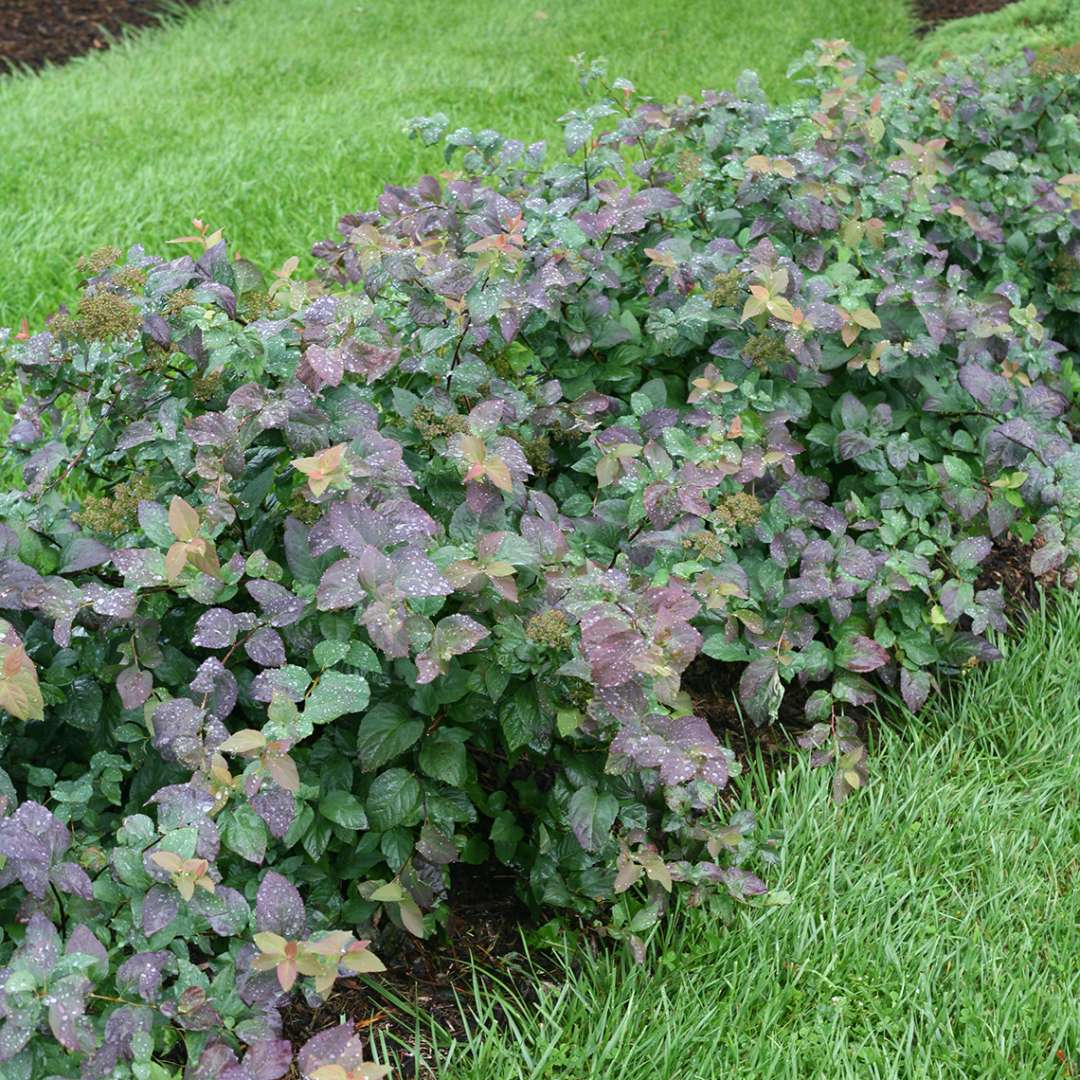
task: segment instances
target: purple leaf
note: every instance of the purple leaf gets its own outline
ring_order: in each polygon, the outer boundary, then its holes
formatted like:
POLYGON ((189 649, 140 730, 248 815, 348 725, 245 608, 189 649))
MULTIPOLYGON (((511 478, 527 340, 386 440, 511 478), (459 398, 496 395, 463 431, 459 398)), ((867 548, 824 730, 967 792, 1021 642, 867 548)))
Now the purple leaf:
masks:
POLYGON ((255 795, 249 799, 252 808, 265 823, 271 835, 279 839, 287 833, 296 816, 296 800, 291 793, 279 787, 275 786, 255 795))
POLYGON ((61 892, 77 896, 88 901, 93 900, 93 885, 87 873, 83 868, 72 862, 61 862, 53 867, 50 872, 50 882, 61 892))
POLYGON ((85 570, 101 565, 111 558, 112 550, 93 537, 78 536, 66 547, 63 564, 60 569, 60 574, 67 574, 85 570))
POLYGON ((105 1080, 122 1059, 129 1061, 133 1059, 132 1042, 134 1035, 150 1031, 152 1023, 152 1014, 149 1008, 121 1006, 110 1013, 105 1023, 104 1040, 100 1048, 90 1057, 84 1061, 81 1072, 82 1080, 105 1080))
POLYGON ((108 588, 92 581, 83 590, 84 600, 89 602, 94 612, 101 615, 124 619, 130 619, 135 613, 138 598, 132 590, 125 588, 108 588))
POLYGON ((348 1072, 355 1069, 364 1062, 364 1042, 355 1032, 351 1024, 343 1024, 336 1027, 326 1029, 305 1042, 297 1057, 297 1063, 302 1076, 307 1080, 315 1070, 322 1066, 332 1064, 339 1065, 348 1072))
POLYGON ((209 657, 201 663, 191 684, 192 692, 205 696, 205 707, 209 717, 222 722, 233 712, 238 696, 238 686, 236 678, 222 663, 217 657, 209 657))
POLYGON ((684 783, 694 779, 702 779, 720 788, 726 785, 734 756, 731 751, 721 746, 708 724, 698 716, 667 717, 660 714, 650 714, 642 720, 624 719, 610 746, 613 761, 623 759, 639 767, 659 769, 661 781, 668 785, 684 783))
POLYGON ((356 606, 367 598, 367 590, 360 584, 359 575, 362 564, 358 558, 349 557, 338 561, 329 567, 323 574, 317 589, 317 605, 320 611, 339 610, 356 606))
POLYGON ((120 966, 116 973, 117 986, 125 993, 137 994, 140 998, 152 1003, 159 999, 163 980, 167 970, 172 970, 175 966, 175 958, 171 953, 164 951, 138 953, 120 966))
POLYGON ((191 902, 191 909, 207 920, 215 933, 224 936, 235 936, 246 932, 250 919, 250 908, 243 895, 235 889, 226 886, 218 885, 213 893, 208 893, 203 890, 196 890, 191 902))
POLYGON ((993 546, 991 540, 987 537, 974 537, 960 541, 952 550, 951 555, 952 560, 956 566, 962 569, 971 569, 983 561, 990 553, 993 546))
POLYGON ((30 917, 23 940, 16 951, 19 966, 29 969, 41 981, 52 971, 59 959, 61 952, 61 941, 60 936, 52 922, 40 912, 36 912, 30 917))
POLYGON ((440 674, 446 673, 449 659, 469 652, 482 640, 488 636, 488 629, 467 615, 455 614, 440 620, 435 629, 430 646, 415 658, 418 670, 417 683, 422 684, 430 682, 440 674))
POLYGON ((200 735, 203 723, 204 712, 192 701, 184 697, 163 702, 156 707, 152 713, 153 745, 167 761, 182 762, 196 760, 201 752, 202 742, 200 735))
POLYGON ((889 654, 881 645, 864 635, 854 635, 838 645, 835 654, 838 665, 846 670, 861 673, 871 672, 889 663, 889 654))
POLYGON ((149 697, 153 687, 153 678, 150 672, 131 666, 122 670, 116 678, 116 687, 125 709, 135 709, 141 707, 149 697))
POLYGON ((1050 573, 1060 567, 1064 562, 1068 554, 1067 549, 1059 542, 1050 542, 1033 552, 1030 562, 1031 570, 1034 575, 1039 576, 1050 573))
POLYGON ((418 598, 449 595, 454 591, 434 563, 421 552, 415 549, 407 548, 394 555, 392 560, 395 583, 399 596, 418 598))
POLYGON ((189 1065, 185 1075, 185 1080, 217 1080, 226 1068, 237 1065, 237 1058, 235 1053, 226 1043, 214 1041, 208 1044, 203 1050, 197 1062, 193 1065, 189 1065))
POLYGON ((253 661, 263 667, 280 667, 286 663, 286 654, 284 644, 278 632, 268 627, 262 627, 256 631, 245 643, 244 647, 247 654, 253 661))
POLYGON ((234 644, 238 632, 237 620, 233 613, 223 608, 213 608, 203 613, 197 621, 191 639, 193 644, 208 649, 227 649, 234 644))
POLYGON ((930 674, 924 670, 910 671, 906 668, 900 668, 900 685, 902 698, 910 711, 917 712, 927 700, 931 686, 930 674))
POLYGON ((287 626, 298 621, 302 616, 306 605, 304 600, 277 583, 264 580, 254 580, 246 583, 246 589, 259 605, 264 615, 272 626, 279 627, 287 626))
POLYGON ((0 872, 0 884, 5 884, 14 878, 18 879, 29 893, 38 899, 44 899, 49 885, 49 872, 51 867, 66 851, 70 842, 67 830, 59 820, 43 806, 32 800, 20 805, 14 814, 0 821, 0 855, 6 856, 7 864, 0 872))
POLYGON ((106 949, 94 933, 85 924, 77 924, 70 933, 64 952, 67 955, 76 953, 91 956, 103 963, 107 963, 108 958, 106 949))
POLYGON ((255 911, 256 931, 270 931, 288 939, 302 938, 306 932, 306 910, 299 892, 284 876, 270 869, 264 877, 257 890, 255 911))
POLYGON ((755 895, 762 895, 768 891, 766 885, 756 875, 737 867, 729 867, 722 870, 718 879, 725 884, 730 894, 737 899, 755 895))
POLYGON ((85 975, 73 974, 64 977, 50 984, 45 1000, 48 1007, 49 1026, 58 1042, 69 1052, 88 1051, 94 1048, 96 1041, 93 1028, 85 1014, 87 996, 93 985, 85 975))
POLYGON ((222 1074, 222 1080, 277 1080, 288 1072, 292 1064, 292 1045, 287 1039, 261 1040, 250 1046, 240 1066, 228 1066, 222 1074))
POLYGON ((783 687, 779 676, 776 658, 770 655, 753 660, 744 670, 740 678, 738 690, 739 700, 752 722, 759 725, 774 722, 779 714, 779 710, 783 695, 783 687))
POLYGON ((581 648, 591 666, 593 681, 600 688, 619 686, 632 680, 639 674, 634 662, 647 648, 639 632, 626 624, 619 618, 605 613, 604 609, 595 609, 586 614, 581 621, 581 648))
POLYGON ((149 937, 171 924, 179 914, 179 901, 177 893, 171 886, 155 885, 146 894, 143 900, 142 923, 143 932, 149 937))

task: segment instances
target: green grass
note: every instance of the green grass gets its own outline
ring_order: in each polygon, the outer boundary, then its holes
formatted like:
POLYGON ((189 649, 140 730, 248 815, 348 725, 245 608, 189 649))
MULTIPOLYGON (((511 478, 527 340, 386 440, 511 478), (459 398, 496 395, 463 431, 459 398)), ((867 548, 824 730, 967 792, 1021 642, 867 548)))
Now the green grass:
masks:
POLYGON ((772 884, 793 894, 790 906, 753 909, 726 930, 702 912, 684 911, 663 923, 644 968, 617 958, 592 959, 541 986, 539 1005, 524 1006, 510 992, 481 995, 481 1019, 470 1042, 451 1051, 439 1080, 713 1080, 756 1077, 917 1080, 942 1077, 986 1080, 1069 1076, 1055 1055, 1080 1062, 1080 634, 1080 598, 1072 594, 1032 620, 1003 663, 954 687, 949 701, 926 716, 884 731, 873 756, 873 784, 837 810, 827 798, 828 778, 800 758, 776 777, 751 777, 764 823, 786 832, 784 863, 772 884))
POLYGON ((275 265, 335 232, 337 216, 370 203, 385 182, 406 182, 440 161, 401 134, 402 122, 414 115, 444 110, 456 124, 498 128, 521 139, 552 136, 555 120, 580 94, 567 56, 607 56, 612 74, 634 79, 642 91, 661 97, 731 85, 743 67, 755 67, 774 96, 792 92, 782 73, 815 37, 845 36, 870 54, 907 51, 912 42, 907 0, 796 0, 769 9, 734 0, 409 0, 234 0, 199 10, 177 25, 37 77, 0 78, 0 326, 28 316, 34 326, 74 291, 73 260, 100 245, 140 242, 157 251, 168 238, 187 233, 193 215, 222 227, 244 255, 275 265))

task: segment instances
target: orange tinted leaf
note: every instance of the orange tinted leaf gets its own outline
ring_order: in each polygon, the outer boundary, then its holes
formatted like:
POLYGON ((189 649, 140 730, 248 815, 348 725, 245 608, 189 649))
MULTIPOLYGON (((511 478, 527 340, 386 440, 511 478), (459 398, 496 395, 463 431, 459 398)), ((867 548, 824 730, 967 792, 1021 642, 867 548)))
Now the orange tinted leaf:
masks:
POLYGON ((183 570, 187 563, 187 548, 185 542, 178 541, 170 547, 165 559, 165 570, 167 579, 171 582, 175 581, 183 570))
POLYGON ((751 296, 745 303, 741 316, 740 322, 762 313, 765 309, 765 301, 755 296, 751 296))
POLYGON ((189 541, 195 538, 198 534, 200 522, 198 512, 183 499, 178 496, 173 496, 168 511, 168 524, 176 539, 182 541, 189 541))
POLYGON ((210 577, 221 578, 220 564, 214 544, 210 541, 202 538, 198 538, 187 543, 187 562, 210 577))
POLYGON ((225 753, 248 753, 252 751, 261 749, 268 743, 262 732, 254 729, 244 729, 235 733, 218 746, 218 750, 225 753))
POLYGON ((512 493, 513 489, 512 477, 508 466, 498 457, 485 460, 484 469, 487 476, 496 487, 507 493, 512 493))
POLYGON ((285 938, 275 933, 268 931, 264 931, 255 934, 253 939, 260 952, 268 956, 284 956, 287 943, 285 938))
POLYGON ((320 1066, 309 1073, 310 1080, 351 1080, 350 1075, 342 1066, 335 1064, 320 1066))
POLYGON ((867 329, 879 329, 881 326, 881 322, 877 315, 868 308, 862 307, 851 312, 851 318, 860 326, 867 329))
POLYGON ((179 874, 183 871, 184 861, 179 855, 174 852, 165 850, 152 853, 149 859, 162 869, 169 873, 179 874))
POLYGON ((267 770, 275 782, 283 789, 294 794, 299 790, 300 782, 297 766, 291 757, 285 754, 271 756, 267 762, 267 770))
POLYGON ((661 266, 667 269, 675 269, 677 264, 674 258, 670 253, 654 248, 645 248, 644 252, 650 259, 653 263, 661 266))
POLYGON ((769 312, 775 317, 783 321, 792 322, 794 318, 794 310, 791 304, 786 298, 777 296, 771 299, 766 305, 769 312))

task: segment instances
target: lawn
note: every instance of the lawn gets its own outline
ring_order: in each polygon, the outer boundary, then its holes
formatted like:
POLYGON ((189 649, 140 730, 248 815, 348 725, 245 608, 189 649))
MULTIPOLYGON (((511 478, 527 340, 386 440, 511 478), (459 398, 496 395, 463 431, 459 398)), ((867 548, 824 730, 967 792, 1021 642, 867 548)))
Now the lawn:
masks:
POLYGON ((998 666, 955 686, 947 703, 883 731, 872 757, 872 785, 836 810, 828 796, 828 777, 810 769, 803 755, 772 776, 752 775, 752 802, 768 825, 786 832, 783 868, 772 885, 791 894, 788 906, 759 906, 726 930, 706 913, 688 910, 662 924, 644 968, 607 957, 540 989, 539 1006, 524 1006, 505 995, 483 1000, 484 1018, 470 1047, 454 1052, 443 1080, 640 1080, 770 1076, 809 1078, 1021 1078, 1073 1076, 1080 1058, 1080 889, 1080 598, 1061 594, 1054 609, 1034 616, 998 666), (491 1014, 497 1004, 509 1015, 504 1022, 491 1014))
POLYGON ((625 75, 658 98, 732 85, 743 68, 756 68, 772 95, 791 94, 784 69, 816 37, 847 37, 871 55, 907 50, 912 42, 907 0, 801 0, 747 20, 741 0, 602 3, 598 0, 530 0, 526 3, 467 0, 451 5, 435 0, 238 0, 221 6, 211 3, 172 30, 33 78, 0 79, 0 260, 7 269, 0 293, 0 326, 28 317, 35 326, 74 290, 72 264, 78 256, 104 243, 142 243, 155 250, 187 228, 196 214, 222 228, 244 254, 274 266, 332 233, 338 216, 370 202, 385 182, 406 181, 439 161, 400 133, 412 115, 444 111, 459 124, 496 127, 523 139, 553 135, 553 119, 578 99, 570 55, 607 56, 613 75, 625 75))

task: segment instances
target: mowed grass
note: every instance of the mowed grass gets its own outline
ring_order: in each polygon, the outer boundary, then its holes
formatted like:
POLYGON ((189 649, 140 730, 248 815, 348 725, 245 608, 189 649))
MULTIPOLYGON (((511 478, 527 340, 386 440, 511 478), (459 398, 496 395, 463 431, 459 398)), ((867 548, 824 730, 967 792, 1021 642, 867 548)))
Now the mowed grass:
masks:
POLYGON ((792 894, 790 905, 746 911, 727 929, 702 911, 683 910, 662 924, 645 966, 568 951, 566 971, 539 984, 539 1004, 523 1005, 510 991, 483 994, 471 1042, 445 1050, 438 1080, 713 1080, 754 1077, 922 1080, 926 1078, 1057 1078, 1080 1074, 1080 634, 1080 597, 1062 595, 1053 611, 1036 615, 1017 639, 1006 644, 1006 661, 953 687, 947 702, 920 719, 905 717, 883 730, 872 758, 873 784, 838 809, 828 800, 828 777, 799 757, 777 775, 748 777, 763 822, 786 833, 783 865, 771 884, 792 894))
POLYGON ((631 77, 642 91, 661 98, 732 86, 742 69, 755 68, 774 97, 798 91, 784 79, 785 67, 817 37, 846 37, 872 55, 907 51, 913 42, 907 0, 800 0, 763 7, 735 0, 456 0, 235 0, 224 5, 210 1, 177 24, 39 76, 0 77, 0 326, 28 317, 34 327, 74 291, 73 261, 99 245, 141 243, 158 252, 169 238, 187 234, 193 215, 222 228, 241 253, 273 266, 334 233, 339 215, 370 204, 385 182, 404 182, 441 165, 441 157, 400 133, 407 118, 444 111, 456 125, 489 126, 525 140, 559 135, 554 119, 581 99, 569 56, 607 57, 612 75, 631 77))

